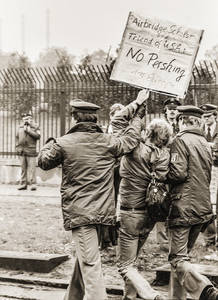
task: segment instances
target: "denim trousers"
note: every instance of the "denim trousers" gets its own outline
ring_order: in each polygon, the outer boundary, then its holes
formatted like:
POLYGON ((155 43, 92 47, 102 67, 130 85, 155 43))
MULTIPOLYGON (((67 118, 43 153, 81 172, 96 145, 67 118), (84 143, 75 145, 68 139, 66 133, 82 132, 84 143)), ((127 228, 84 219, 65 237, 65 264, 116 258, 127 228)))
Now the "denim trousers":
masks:
POLYGON ((199 299, 203 289, 207 286, 213 285, 206 276, 200 274, 195 268, 189 261, 189 253, 193 247, 201 231, 203 224, 199 224, 190 226, 192 225, 186 227, 182 226, 176 226, 172 228, 169 228, 169 245, 170 249, 169 254, 169 259, 171 266, 171 271, 169 289, 169 293, 168 298, 174 300, 187 300, 187 293, 189 293, 192 299, 199 299))
POLYGON ((21 175, 20 182, 21 185, 36 184, 36 157, 32 157, 24 155, 20 156, 21 171, 21 175))
POLYGON ((150 285, 146 279, 139 273, 136 267, 136 263, 140 250, 143 246, 149 234, 154 227, 155 223, 149 219, 147 211, 125 211, 121 209, 120 212, 120 226, 118 242, 118 254, 117 252, 118 263, 117 264, 119 272, 123 278, 125 283, 123 300, 136 300, 137 294, 143 299, 154 299, 158 294, 150 285))
POLYGON ((64 300, 107 300, 106 290, 103 277, 100 254, 98 243, 98 238, 96 228, 93 224, 76 228, 72 230, 72 236, 75 243, 76 251, 76 259, 72 276, 65 295, 64 300))
POLYGON ((156 238, 157 242, 159 245, 163 245, 164 244, 168 246, 168 235, 166 226, 165 222, 157 222, 155 226, 156 228, 156 238))

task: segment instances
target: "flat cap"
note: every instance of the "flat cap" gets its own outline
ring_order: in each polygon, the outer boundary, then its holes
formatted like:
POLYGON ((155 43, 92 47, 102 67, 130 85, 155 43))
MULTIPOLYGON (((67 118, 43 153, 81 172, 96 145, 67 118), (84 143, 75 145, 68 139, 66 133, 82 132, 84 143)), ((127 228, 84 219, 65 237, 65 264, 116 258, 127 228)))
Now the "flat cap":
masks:
POLYGON ((178 99, 174 98, 169 98, 164 101, 164 105, 165 107, 169 107, 176 108, 176 107, 181 105, 181 103, 178 99))
POLYGON ((88 113, 94 113, 101 108, 97 105, 96 104, 85 101, 79 99, 75 99, 71 101, 70 102, 71 109, 72 113, 74 111, 88 113))
POLYGON ((209 104, 204 104, 199 107, 204 111, 204 115, 207 116, 209 116, 213 114, 217 115, 217 106, 213 104, 211 104, 207 103, 209 104))
POLYGON ((30 112, 28 113, 22 113, 21 116, 22 118, 31 117, 32 117, 32 113, 30 112))
POLYGON ((194 116, 200 118, 201 118, 202 114, 204 113, 202 109, 196 106, 190 105, 182 105, 184 106, 180 106, 177 108, 178 110, 177 120, 180 116, 194 116))

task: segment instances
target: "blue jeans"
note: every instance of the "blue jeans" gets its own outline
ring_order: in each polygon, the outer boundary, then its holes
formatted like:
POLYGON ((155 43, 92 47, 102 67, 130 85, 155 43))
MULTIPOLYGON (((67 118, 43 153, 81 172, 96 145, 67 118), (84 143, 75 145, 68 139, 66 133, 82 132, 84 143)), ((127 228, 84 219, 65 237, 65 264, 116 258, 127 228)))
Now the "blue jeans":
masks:
POLYGON ((155 225, 156 224, 149 219, 147 211, 125 211, 121 209, 120 212, 120 224, 121 224, 118 241, 118 270, 121 275, 124 279, 125 285, 124 295, 123 300, 136 300, 137 294, 143 299, 153 299, 159 294, 153 290, 147 281, 140 274, 137 270, 135 266, 136 261, 140 250, 144 244, 149 234, 155 225))
POLYGON ((98 238, 96 228, 94 225, 89 225, 83 226, 73 229, 72 232, 73 239, 75 243, 76 248, 76 252, 77 258, 74 267, 74 269, 64 300, 102 300, 106 300, 107 298, 106 292, 101 265, 101 260, 100 253, 98 245, 98 238))

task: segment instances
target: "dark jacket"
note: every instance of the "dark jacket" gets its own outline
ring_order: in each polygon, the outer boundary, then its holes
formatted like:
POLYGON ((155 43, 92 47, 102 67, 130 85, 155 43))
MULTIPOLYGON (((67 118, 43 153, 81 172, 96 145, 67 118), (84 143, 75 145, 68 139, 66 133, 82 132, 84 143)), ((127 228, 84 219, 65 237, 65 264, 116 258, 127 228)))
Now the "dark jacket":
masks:
MULTIPOLYGON (((215 140, 218 136, 218 122, 216 122, 216 126, 214 131, 211 137, 212 138, 212 142, 216 141, 215 140)), ((205 135, 206 138, 205 126, 203 126, 203 131, 205 135)))
POLYGON ((218 167, 218 134, 214 141, 213 148, 212 146, 213 161, 214 166, 218 167))
POLYGON ((20 125, 16 134, 16 150, 18 155, 24 155, 28 156, 33 157, 37 156, 36 148, 37 140, 40 139, 39 125, 32 123, 29 127, 30 127, 30 129, 27 133, 24 129, 24 125, 20 125))
POLYGON ((144 207, 145 205, 146 189, 151 180, 152 164, 155 164, 156 176, 159 181, 165 181, 167 177, 169 161, 169 152, 166 148, 160 149, 152 144, 141 142, 134 151, 126 155, 121 159, 120 174, 122 178, 120 186, 121 204, 122 206, 132 208, 144 207))
MULTIPOLYGON (((146 190, 148 185, 151 180, 152 165, 154 162, 156 166, 156 170, 157 178, 161 181, 165 181, 168 170, 169 160, 169 152, 166 148, 160 149, 154 145, 150 143, 146 143, 141 140, 140 144, 131 152, 127 154, 121 158, 120 171, 120 176, 122 177, 119 190, 121 198, 121 205, 125 207, 132 208, 137 208, 145 206, 145 202, 146 190)), ((116 124, 113 124, 113 119, 112 122, 113 129, 117 135, 122 134, 122 128, 124 120, 129 121, 136 112, 138 108, 137 100, 128 105, 123 109, 116 115, 116 124)))
POLYGON ((41 149, 38 159, 38 165, 44 170, 48 170, 54 168, 60 164, 62 165, 62 182, 61 186, 62 206, 65 230, 70 230, 75 227, 91 224, 99 224, 110 225, 115 223, 114 179, 114 166, 116 162, 116 158, 133 150, 139 144, 141 129, 141 121, 138 117, 133 120, 132 126, 128 127, 121 137, 115 137, 112 135, 103 133, 101 129, 94 123, 79 123, 72 128, 69 133, 58 139, 56 144, 47 144, 41 149))
MULTIPOLYGON (((216 126, 214 131, 212 137, 211 136, 212 140, 211 143, 213 143, 213 145, 211 144, 213 155, 213 165, 217 167, 218 165, 218 122, 216 122, 216 126)), ((203 126, 203 131, 205 135, 206 138, 205 126, 203 126)))
POLYGON ((187 226, 197 224, 205 223, 209 221, 213 218, 211 202, 210 201, 210 192, 209 188, 210 184, 211 176, 212 158, 211 149, 204 136, 201 130, 190 127, 178 134, 171 145, 171 155, 170 170, 168 174, 168 178, 171 184, 171 193, 172 205, 168 222, 170 227, 180 225, 187 226))

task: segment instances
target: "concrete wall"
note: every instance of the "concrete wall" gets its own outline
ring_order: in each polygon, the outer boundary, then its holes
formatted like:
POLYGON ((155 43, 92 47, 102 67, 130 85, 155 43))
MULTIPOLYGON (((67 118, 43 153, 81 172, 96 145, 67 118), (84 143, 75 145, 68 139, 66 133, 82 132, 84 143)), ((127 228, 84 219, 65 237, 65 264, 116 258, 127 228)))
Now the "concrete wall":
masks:
MULTIPOLYGON (((21 171, 19 159, 0 159, 0 184, 17 184, 19 183, 21 171)), ((37 184, 42 185, 59 185, 61 182, 61 172, 62 172, 60 167, 51 170, 45 171, 41 170, 38 166, 36 169, 36 174, 37 184)))

